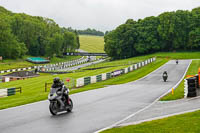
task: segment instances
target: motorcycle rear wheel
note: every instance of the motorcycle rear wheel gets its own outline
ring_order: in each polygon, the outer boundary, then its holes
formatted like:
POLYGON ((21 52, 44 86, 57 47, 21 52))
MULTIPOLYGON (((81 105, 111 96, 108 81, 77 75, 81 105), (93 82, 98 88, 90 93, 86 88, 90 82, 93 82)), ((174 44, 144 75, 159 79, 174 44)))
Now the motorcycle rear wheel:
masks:
POLYGON ((167 80, 167 77, 163 77, 164 82, 168 81, 167 80))

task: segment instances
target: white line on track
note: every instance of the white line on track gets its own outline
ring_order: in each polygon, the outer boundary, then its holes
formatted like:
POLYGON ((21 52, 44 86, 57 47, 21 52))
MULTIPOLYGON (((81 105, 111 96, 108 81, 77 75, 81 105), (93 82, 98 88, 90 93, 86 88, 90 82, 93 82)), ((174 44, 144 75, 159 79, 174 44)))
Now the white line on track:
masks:
POLYGON ((118 127, 126 126, 130 125, 134 125, 149 121, 160 119, 172 116, 177 115, 179 115, 192 112, 200 110, 200 108, 196 108, 198 109, 194 109, 180 112, 166 115, 161 116, 148 119, 134 122, 122 124, 115 126, 118 127))

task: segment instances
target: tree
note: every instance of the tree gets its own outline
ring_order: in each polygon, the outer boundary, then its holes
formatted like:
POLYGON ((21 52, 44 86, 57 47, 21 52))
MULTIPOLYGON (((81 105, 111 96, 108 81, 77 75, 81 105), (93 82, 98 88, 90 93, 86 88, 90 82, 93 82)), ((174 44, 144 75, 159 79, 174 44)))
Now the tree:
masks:
POLYGON ((143 19, 136 21, 129 19, 123 24, 119 26, 111 32, 107 33, 104 37, 105 44, 104 48, 107 54, 114 59, 118 59, 136 56, 139 55, 152 53, 160 51, 189 50, 200 50, 200 7, 193 9, 190 13, 190 11, 177 10, 176 12, 165 12, 161 14, 157 17, 147 17, 143 19))
MULTIPOLYGON (((25 47, 24 43, 20 43, 18 42, 16 37, 11 33, 10 26, 5 20, 0 17, 0 52, 1 56, 3 56, 5 58, 14 58, 14 59, 22 56, 26 53, 27 49, 25 47)), ((5 19, 5 16, 4 17, 5 19)))
POLYGON ((64 42, 68 42, 65 45, 66 49, 71 52, 80 47, 79 38, 77 33, 74 33, 74 31, 70 32, 65 28, 60 28, 52 19, 40 17, 38 16, 32 16, 22 13, 13 13, 9 11, 2 7, 0 7, 0 17, 2 21, 0 21, 0 24, 2 28, 7 28, 4 30, 2 30, 2 36, 1 47, 5 46, 1 49, 3 53, 4 51, 4 58, 11 58, 11 55, 17 57, 19 57, 26 53, 29 55, 36 56, 51 56, 55 55, 58 56, 62 55, 63 49, 62 49, 64 42), (4 48, 5 48, 9 49, 9 52, 5 52, 4 48), (67 32, 67 36, 65 36, 64 32, 67 32), (10 40, 7 39, 9 38, 10 40))

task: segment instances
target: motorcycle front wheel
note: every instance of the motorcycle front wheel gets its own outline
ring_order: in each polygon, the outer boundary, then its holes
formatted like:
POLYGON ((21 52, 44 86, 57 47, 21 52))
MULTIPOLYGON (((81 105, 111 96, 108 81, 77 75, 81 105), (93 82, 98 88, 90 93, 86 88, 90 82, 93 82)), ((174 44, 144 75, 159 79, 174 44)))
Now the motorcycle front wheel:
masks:
POLYGON ((50 102, 49 109, 52 115, 56 115, 57 113, 57 109, 56 102, 50 102))
POLYGON ((73 108, 73 103, 71 99, 69 99, 69 109, 68 107, 67 112, 71 112, 73 108))

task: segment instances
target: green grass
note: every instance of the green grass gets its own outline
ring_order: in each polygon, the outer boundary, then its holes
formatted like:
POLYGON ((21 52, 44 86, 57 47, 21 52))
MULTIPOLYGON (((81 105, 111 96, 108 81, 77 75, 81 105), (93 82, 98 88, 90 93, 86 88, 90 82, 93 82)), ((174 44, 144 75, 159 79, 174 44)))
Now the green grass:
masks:
POLYGON ((100 53, 104 53, 104 38, 99 36, 82 35, 81 35, 79 36, 80 42, 80 49, 85 50, 83 51, 91 52, 96 53, 94 52, 100 53))
POLYGON ((156 120, 135 125, 132 125, 124 127, 110 129, 102 132, 100 133, 199 133, 200 131, 200 125, 199 127, 200 119, 200 111, 195 111, 197 112, 188 113, 180 115, 170 117, 158 120, 156 120))
MULTIPOLYGON (((108 72, 126 67, 128 66, 118 66, 116 67, 106 68, 102 69, 82 71, 75 73, 64 74, 56 75, 44 74, 39 77, 23 80, 14 81, 6 83, 1 83, 1 88, 18 87, 22 87, 22 94, 18 94, 4 98, 0 98, 0 109, 9 108, 7 107, 12 107, 25 104, 34 102, 47 99, 47 96, 48 92, 44 92, 44 88, 45 82, 52 82, 53 78, 58 77, 62 79, 67 79, 65 78, 70 77, 76 79, 80 77, 90 76, 108 72)), ((156 69, 161 65, 165 63, 168 60, 164 60, 158 59, 157 61, 152 64, 150 64, 140 69, 109 80, 100 82, 95 84, 93 84, 80 88, 71 91, 71 94, 79 92, 98 88, 103 87, 106 85, 124 83, 135 80, 144 76, 152 71, 156 69)), ((143 60, 139 59, 131 58, 138 62, 143 60)))
MULTIPOLYGON (((167 95, 162 98, 161 97, 161 101, 166 101, 180 99, 184 97, 184 80, 182 80, 182 81, 178 87, 174 90, 174 95, 172 95, 172 93, 167 94, 167 95)), ((186 74, 185 79, 187 75, 194 75, 198 74, 198 70, 200 67, 200 60, 193 60, 189 68, 187 73, 186 74)))
POLYGON ((176 59, 200 59, 200 52, 158 52, 160 53, 151 54, 151 56, 155 56, 163 58, 176 59))
MULTIPOLYGON (((14 60, 8 59, 10 60, 3 60, 3 62, 0 62, 0 70, 5 70, 17 68, 22 68, 26 67, 35 66, 39 64, 34 64, 26 61, 26 57, 28 56, 26 56, 22 59, 18 59, 14 60)), ((55 63, 68 61, 80 58, 80 56, 67 56, 63 58, 54 57, 52 58, 50 63, 47 64, 53 64, 55 63)))
POLYGON ((135 57, 121 60, 117 60, 113 61, 108 60, 104 62, 97 64, 92 65, 84 68, 82 69, 96 68, 107 67, 111 67, 116 66, 114 67, 119 66, 128 66, 135 63, 139 61, 143 61, 152 57, 153 56, 138 56, 140 57, 135 57))

